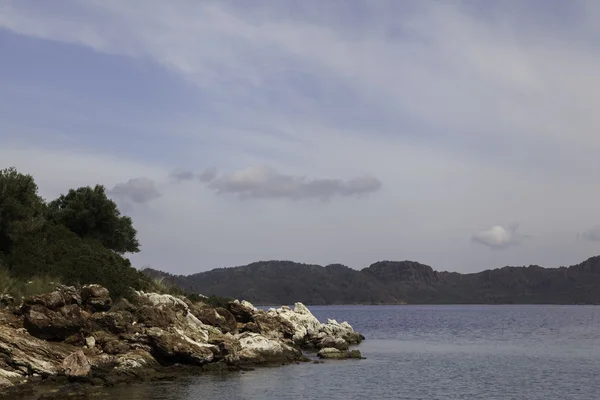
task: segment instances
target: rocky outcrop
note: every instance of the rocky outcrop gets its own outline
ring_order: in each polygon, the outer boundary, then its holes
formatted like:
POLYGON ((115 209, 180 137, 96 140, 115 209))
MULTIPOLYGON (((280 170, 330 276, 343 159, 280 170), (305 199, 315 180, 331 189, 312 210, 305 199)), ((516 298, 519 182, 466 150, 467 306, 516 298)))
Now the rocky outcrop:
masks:
POLYGON ((301 350, 320 350, 319 358, 357 358, 348 347, 365 339, 346 322, 341 323, 331 320, 324 324, 318 321, 304 305, 297 303, 293 310, 285 306, 263 312, 244 300, 231 302, 225 307, 212 307, 202 302, 194 303, 185 298, 164 294, 135 292, 130 301, 121 300, 114 304, 106 289, 98 285, 87 285, 78 290, 73 287, 58 287, 56 291, 25 299, 20 306, 0 310, 0 387, 6 388, 33 378, 51 380, 61 376, 67 381, 112 384, 116 382, 151 378, 167 367, 184 366, 220 371, 258 365, 284 364, 307 360, 301 350))

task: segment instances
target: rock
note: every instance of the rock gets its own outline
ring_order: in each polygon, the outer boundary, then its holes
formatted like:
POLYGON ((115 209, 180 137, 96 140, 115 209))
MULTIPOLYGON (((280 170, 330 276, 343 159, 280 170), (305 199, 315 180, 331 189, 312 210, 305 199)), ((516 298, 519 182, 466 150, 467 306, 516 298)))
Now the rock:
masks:
POLYGON ((156 360, 149 352, 144 350, 139 349, 137 350, 130 351, 124 354, 121 354, 116 357, 116 363, 115 369, 120 370, 128 370, 144 368, 156 368, 160 366, 156 360))
POLYGON ((341 350, 334 348, 328 347, 330 348, 324 348, 320 350, 317 354, 318 358, 329 359, 348 359, 352 358, 356 359, 360 359, 362 358, 361 354, 359 350, 353 350, 349 351, 345 350, 341 350))
POLYGON ((30 297, 24 300, 22 308, 23 311, 26 312, 34 306, 37 305, 41 306, 50 310, 55 311, 62 307, 66 305, 63 295, 60 291, 55 291, 43 294, 30 297))
POLYGON ((139 308, 136 314, 139 322, 149 327, 157 327, 163 329, 165 329, 175 323, 177 319, 175 311, 167 307, 157 307, 148 305, 144 305, 139 308))
POLYGON ((83 377, 87 376, 90 372, 91 366, 85 354, 81 351, 78 351, 71 354, 65 358, 62 364, 62 368, 66 376, 73 377, 83 377))
POLYGON ((234 317, 236 321, 242 323, 246 323, 251 322, 253 316, 258 310, 250 303, 246 301, 241 303, 237 300, 227 303, 227 309, 234 317))
POLYGON ((127 353, 131 348, 131 346, 125 342, 118 340, 108 340, 102 347, 103 351, 107 354, 115 355, 120 354, 127 353))
POLYGON ((273 339, 269 339, 259 334, 247 332, 234 336, 238 339, 240 346, 240 350, 237 355, 242 363, 257 364, 270 364, 290 362, 302 359, 301 352, 292 347, 273 339))
MULTIPOLYGON (((281 340, 292 340, 295 333, 295 328, 289 321, 279 317, 278 315, 270 315, 263 312, 253 315, 253 320, 256 326, 256 331, 252 330, 252 332, 256 332, 261 334, 266 337, 281 340)), ((245 325, 248 327, 251 323, 245 325)))
POLYGON ((94 313, 91 319, 92 323, 98 328, 117 334, 127 332, 131 327, 134 321, 134 317, 130 312, 126 311, 115 312, 111 311, 111 312, 94 313))
POLYGON ((193 305, 190 309, 190 312, 202 322, 205 324, 214 326, 218 328, 224 333, 230 332, 233 333, 237 333, 237 323, 233 314, 224 308, 201 307, 193 305))
POLYGON ((96 343, 96 341, 94 337, 92 336, 88 336, 90 337, 86 337, 85 340, 86 346, 91 349, 95 347, 96 343))
POLYGON ((0 296, 0 307, 10 307, 14 305, 15 303, 15 298, 12 296, 7 294, 3 294, 1 295, 0 296))
POLYGON ((71 286, 59 285, 57 289, 61 292, 66 305, 75 304, 81 306, 82 302, 81 296, 79 292, 75 287, 71 286))
POLYGON ((335 338, 331 336, 326 336, 318 342, 316 346, 318 349, 329 348, 335 348, 339 350, 348 350, 349 346, 348 342, 342 338, 335 338))
POLYGON ((112 300, 108 290, 102 286, 94 284, 82 286, 81 293, 82 304, 92 312, 107 311, 111 308, 112 304, 112 300))
POLYGON ((89 323, 85 315, 77 305, 68 305, 61 308, 57 311, 53 311, 38 304, 32 306, 25 316, 24 322, 24 326, 30 334, 41 339, 52 340, 64 340, 70 336, 85 330, 89 329, 89 323))
POLYGON ((177 363, 197 365, 203 365, 213 360, 214 354, 219 350, 213 345, 197 342, 183 335, 170 333, 157 329, 152 329, 148 334, 152 341, 152 347, 155 353, 156 359, 169 363, 177 363))
POLYGON ((8 379, 1 376, 0 377, 0 390, 8 388, 14 386, 14 384, 9 380, 8 379))
POLYGON ((60 372, 62 361, 71 353, 78 348, 60 343, 50 343, 31 336, 18 330, 5 325, 0 324, 0 363, 4 360, 8 365, 17 367, 12 371, 8 371, 3 367, 0 371, 4 377, 11 379, 17 375, 24 376, 35 373, 45 376, 55 375, 60 372))

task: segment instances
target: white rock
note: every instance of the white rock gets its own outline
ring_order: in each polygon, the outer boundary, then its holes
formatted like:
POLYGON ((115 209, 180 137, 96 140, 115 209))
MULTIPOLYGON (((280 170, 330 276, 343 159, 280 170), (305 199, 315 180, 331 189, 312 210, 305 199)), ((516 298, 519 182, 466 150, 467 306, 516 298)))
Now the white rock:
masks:
POLYGON ((90 336, 85 339, 86 345, 90 349, 95 347, 96 343, 96 341, 94 337, 92 336, 90 336))

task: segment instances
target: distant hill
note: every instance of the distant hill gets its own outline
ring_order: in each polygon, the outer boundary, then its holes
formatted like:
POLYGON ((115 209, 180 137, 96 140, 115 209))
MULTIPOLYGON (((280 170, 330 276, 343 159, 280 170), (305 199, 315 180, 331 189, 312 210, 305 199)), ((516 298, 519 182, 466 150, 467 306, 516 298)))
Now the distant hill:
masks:
POLYGON ((151 269, 144 269, 144 273, 152 277, 162 277, 188 291, 244 299, 257 304, 291 304, 298 301, 312 305, 341 304, 565 304, 600 304, 600 255, 572 267, 544 268, 539 266, 519 267, 507 267, 468 274, 435 271, 429 266, 410 261, 381 261, 359 271, 339 264, 325 266, 302 264, 289 261, 262 261, 239 267, 221 268, 188 276, 174 275, 151 269))

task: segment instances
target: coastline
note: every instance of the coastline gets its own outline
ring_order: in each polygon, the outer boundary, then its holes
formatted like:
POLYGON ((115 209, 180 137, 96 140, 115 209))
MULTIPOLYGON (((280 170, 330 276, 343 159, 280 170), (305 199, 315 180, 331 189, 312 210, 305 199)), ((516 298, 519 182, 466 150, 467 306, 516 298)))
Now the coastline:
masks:
POLYGON ((65 391, 84 394, 99 387, 134 383, 177 380, 182 377, 204 373, 242 372, 258 367, 315 361, 304 354, 308 351, 315 352, 319 358, 337 359, 362 358, 359 351, 352 348, 365 339, 346 322, 331 320, 321 324, 302 303, 296 303, 293 309, 287 306, 262 311, 246 301, 232 301, 220 307, 211 306, 202 301, 194 302, 183 296, 135 291, 129 300, 123 299, 114 302, 106 289, 98 285, 86 285, 79 289, 71 286, 59 286, 55 291, 25 299, 19 304, 5 304, 0 312, 0 398, 15 398, 40 395, 43 399, 63 398, 65 391))

